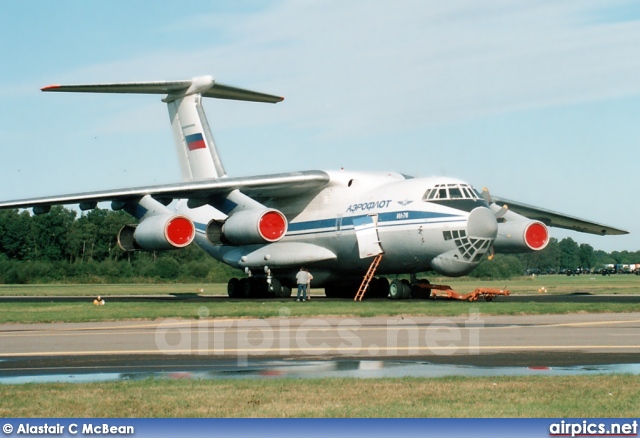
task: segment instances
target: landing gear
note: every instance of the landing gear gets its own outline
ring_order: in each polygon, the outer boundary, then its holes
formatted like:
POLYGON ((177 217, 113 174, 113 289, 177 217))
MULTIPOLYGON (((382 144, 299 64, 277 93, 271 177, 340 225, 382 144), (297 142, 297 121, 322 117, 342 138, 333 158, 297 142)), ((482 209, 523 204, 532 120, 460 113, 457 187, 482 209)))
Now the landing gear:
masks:
POLYGON ((241 279, 235 278, 230 279, 227 286, 228 296, 231 298, 289 298, 291 295, 291 288, 282 284, 277 278, 272 278, 268 284, 266 277, 250 277, 241 279))
POLYGON ((240 298, 241 296, 241 282, 242 281, 237 278, 233 278, 229 280, 227 288, 228 296, 231 298, 240 298))
POLYGON ((391 281, 389 291, 389 298, 392 299, 401 299, 405 298, 404 289, 404 285, 401 280, 397 279, 395 279, 391 281))
POLYGON ((431 294, 431 286, 429 281, 425 279, 421 279, 414 282, 411 286, 411 298, 416 299, 426 299, 430 298, 431 294))
POLYGON ((406 280, 395 279, 391 281, 389 288, 389 299, 406 299, 411 297, 411 287, 410 283, 406 280))
POLYGON ((352 284, 346 283, 348 284, 335 285, 331 285, 325 286, 325 295, 329 298, 342 298, 353 299, 358 291, 358 283, 352 283, 352 284))
POLYGON ((384 277, 379 277, 372 280, 369 286, 369 291, 366 292, 370 297, 375 298, 385 298, 389 295, 390 284, 388 279, 384 277))
POLYGON ((291 295, 291 288, 287 286, 281 284, 279 280, 275 278, 271 278, 271 282, 267 287, 269 295, 278 298, 289 298, 291 295))
MULTIPOLYGON (((443 298, 461 300, 474 301, 481 299, 492 301, 496 295, 509 295, 509 290, 487 289, 477 289, 469 294, 462 295, 452 290, 449 286, 431 284, 427 279, 418 279, 413 275, 410 280, 396 278, 390 281, 383 277, 372 278, 365 293, 364 298, 387 298, 396 300, 405 299, 439 299, 443 298)), ((292 289, 275 277, 260 275, 241 279, 233 278, 229 280, 227 287, 229 297, 234 299, 247 298, 268 298, 287 299, 292 296, 292 289)), ((330 284, 325 287, 325 293, 328 298, 353 299, 359 288, 359 284, 353 277, 340 284, 330 284)))

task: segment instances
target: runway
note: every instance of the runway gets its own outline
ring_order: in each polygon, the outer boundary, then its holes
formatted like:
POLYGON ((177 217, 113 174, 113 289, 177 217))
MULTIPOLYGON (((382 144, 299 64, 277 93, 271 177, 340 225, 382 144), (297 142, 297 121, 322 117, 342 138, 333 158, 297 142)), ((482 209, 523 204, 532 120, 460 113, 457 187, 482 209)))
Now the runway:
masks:
POLYGON ((119 371, 142 372, 146 370, 182 371, 210 369, 221 366, 247 367, 253 364, 276 360, 291 364, 295 361, 409 361, 439 364, 492 367, 521 366, 526 367, 640 363, 640 313, 496 316, 474 314, 452 318, 423 317, 327 318, 219 319, 175 320, 70 324, 0 325, 0 373, 6 375, 22 375, 119 371))

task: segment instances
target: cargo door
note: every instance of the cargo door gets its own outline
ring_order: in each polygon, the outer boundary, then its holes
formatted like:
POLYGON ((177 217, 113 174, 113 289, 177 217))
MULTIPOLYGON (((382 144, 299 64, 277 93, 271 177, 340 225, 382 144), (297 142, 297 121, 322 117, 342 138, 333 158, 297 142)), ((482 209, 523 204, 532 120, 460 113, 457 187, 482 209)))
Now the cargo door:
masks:
POLYGON ((378 220, 378 214, 355 217, 353 220, 359 251, 359 255, 362 259, 375 256, 383 252, 380 243, 377 226, 378 220))

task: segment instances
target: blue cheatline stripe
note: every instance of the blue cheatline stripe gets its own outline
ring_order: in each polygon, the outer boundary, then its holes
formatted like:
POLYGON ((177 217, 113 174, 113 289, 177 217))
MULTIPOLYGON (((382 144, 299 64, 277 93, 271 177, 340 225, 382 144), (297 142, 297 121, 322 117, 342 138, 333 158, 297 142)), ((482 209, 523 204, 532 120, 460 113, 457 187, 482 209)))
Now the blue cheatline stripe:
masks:
POLYGON ((456 218, 461 217, 460 215, 456 215, 445 213, 430 212, 418 211, 396 211, 392 212, 382 213, 378 214, 378 223, 391 222, 395 222, 401 220, 429 220, 433 219, 456 218), (404 215, 408 215, 406 217, 400 215, 404 215))
MULTIPOLYGON (((442 213, 413 211, 401 212, 383 213, 378 215, 378 223, 379 227, 406 225, 418 221, 417 223, 437 219, 453 219, 462 218, 462 216, 442 213), (398 216, 406 213, 406 217, 397 218, 398 216)), ((318 220, 290 223, 288 228, 289 232, 305 232, 313 233, 322 232, 321 229, 328 229, 335 230, 336 226, 337 218, 332 218, 318 220)), ((343 231, 354 226, 354 221, 358 221, 367 215, 362 215, 358 216, 342 217, 341 229, 343 231)))
MULTIPOLYGON (((448 214, 429 212, 409 211, 411 212, 396 212, 379 214, 378 219, 378 227, 381 228, 422 224, 428 220, 441 219, 435 223, 447 222, 452 219, 462 219, 462 216, 448 214), (407 218, 398 219, 398 214, 408 213, 407 218)), ((299 222, 293 222, 288 224, 288 228, 287 235, 295 234, 299 235, 306 234, 316 234, 336 231, 337 218, 331 218, 318 220, 299 222)), ((356 222, 361 218, 366 217, 366 215, 343 217, 340 230, 345 231, 353 230, 355 220, 356 222)), ((207 224, 195 223, 195 226, 198 231, 205 232, 207 224)))
MULTIPOLYGON (((289 223, 288 230, 292 232, 303 231, 310 231, 325 228, 336 228, 336 218, 332 218, 330 219, 326 219, 310 221, 303 222, 289 223)), ((345 224, 345 218, 343 218, 343 227, 345 224)))

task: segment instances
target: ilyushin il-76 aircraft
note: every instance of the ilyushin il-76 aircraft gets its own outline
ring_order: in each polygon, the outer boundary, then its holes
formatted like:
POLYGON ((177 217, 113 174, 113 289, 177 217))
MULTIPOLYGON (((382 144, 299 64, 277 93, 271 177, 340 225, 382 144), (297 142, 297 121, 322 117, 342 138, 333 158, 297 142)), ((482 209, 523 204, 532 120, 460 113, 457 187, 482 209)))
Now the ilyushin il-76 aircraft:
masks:
POLYGON ((371 279, 368 296, 399 298, 409 297, 418 272, 434 271, 445 276, 462 276, 468 274, 484 259, 496 252, 513 253, 543 250, 549 242, 548 226, 601 235, 627 234, 623 230, 489 195, 488 191, 480 192, 464 181, 447 177, 413 177, 394 172, 308 171, 245 177, 228 177, 211 133, 202 104, 202 97, 269 103, 282 102, 282 97, 216 83, 210 75, 191 80, 81 85, 53 85, 42 88, 46 92, 134 93, 165 95, 183 179, 180 183, 0 202, 0 208, 33 208, 34 215, 47 213, 53 205, 79 204, 81 210, 93 209, 101 202, 111 202, 111 209, 126 211, 137 219, 137 223, 124 227, 118 234, 119 245, 126 251, 180 249, 193 242, 217 260, 244 271, 244 279, 234 278, 227 283, 230 297, 272 296, 289 298, 300 266, 312 271, 314 287, 324 288, 328 297, 353 297, 368 272, 371 279), (411 281, 397 279, 397 274, 410 274, 411 281), (376 279, 368 270, 376 260, 376 279))

